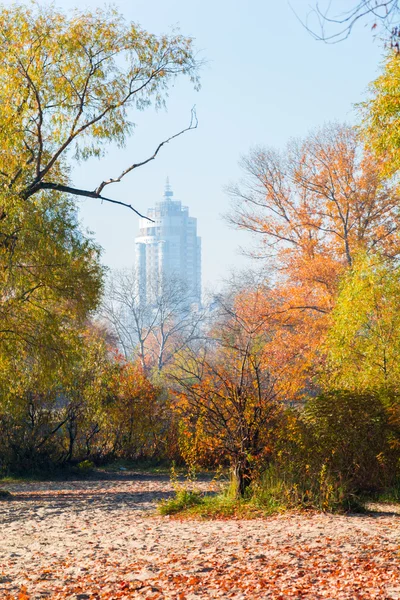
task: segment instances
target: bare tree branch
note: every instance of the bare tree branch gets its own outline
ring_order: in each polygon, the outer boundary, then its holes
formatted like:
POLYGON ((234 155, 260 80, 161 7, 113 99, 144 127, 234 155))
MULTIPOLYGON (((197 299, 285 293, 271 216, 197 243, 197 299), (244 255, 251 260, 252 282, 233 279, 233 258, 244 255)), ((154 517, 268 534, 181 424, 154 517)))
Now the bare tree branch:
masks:
POLYGON ((157 147, 155 151, 151 156, 144 160, 138 163, 134 163, 126 169, 116 178, 111 178, 108 180, 102 182, 95 191, 100 195, 102 191, 108 184, 117 183, 121 181, 123 177, 133 170, 137 168, 145 165, 155 159, 162 147, 174 139, 180 136, 186 132, 197 128, 198 124, 198 121, 196 113, 195 106, 191 109, 191 118, 189 126, 168 138, 160 143, 157 147))
POLYGON ((348 38, 356 24, 366 18, 372 18, 371 30, 375 30, 378 26, 378 23, 386 30, 391 40, 391 47, 399 51, 398 31, 398 24, 400 20, 400 4, 399 0, 359 0, 347 11, 341 14, 332 15, 332 1, 329 1, 325 9, 321 8, 320 2, 316 3, 314 8, 309 12, 304 21, 296 12, 292 5, 291 8, 297 18, 314 39, 328 43, 338 43, 348 38), (327 24, 337 28, 330 34, 326 29, 327 24), (316 26, 310 25, 312 19, 317 21, 316 26))

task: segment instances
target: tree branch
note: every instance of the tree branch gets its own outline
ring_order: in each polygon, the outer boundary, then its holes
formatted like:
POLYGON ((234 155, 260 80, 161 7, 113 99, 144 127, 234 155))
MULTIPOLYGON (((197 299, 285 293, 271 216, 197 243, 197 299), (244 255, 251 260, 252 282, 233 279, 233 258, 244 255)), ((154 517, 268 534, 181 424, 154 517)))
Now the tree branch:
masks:
POLYGON ((127 207, 134 212, 140 217, 148 220, 154 222, 153 220, 137 211, 132 205, 119 201, 104 197, 95 191, 84 190, 57 183, 49 182, 40 182, 33 188, 29 190, 23 195, 24 199, 27 199, 35 193, 44 189, 49 189, 74 195, 93 198, 127 207))
POLYGON ((102 190, 108 185, 114 183, 120 182, 124 176, 133 170, 137 168, 145 165, 155 159, 162 147, 174 139, 180 136, 184 133, 193 129, 196 129, 198 125, 198 121, 195 108, 194 106, 191 111, 191 118, 189 126, 177 133, 171 136, 165 140, 160 143, 157 147, 155 151, 151 156, 144 160, 138 163, 134 163, 126 169, 116 178, 111 178, 108 180, 101 183, 95 191, 96 193, 101 194, 102 190))
POLYGON ((383 27, 389 32, 392 39, 392 48, 393 46, 393 39, 398 33, 395 20, 399 18, 400 9, 399 0, 361 0, 349 10, 343 13, 342 16, 330 17, 329 13, 331 6, 330 1, 326 11, 322 10, 318 2, 307 16, 305 22, 300 18, 292 6, 291 8, 297 18, 309 33, 318 41, 323 41, 327 43, 337 43, 343 41, 349 37, 355 24, 359 21, 370 15, 375 21, 372 25, 372 29, 376 29, 378 21, 382 23, 383 27), (318 22, 319 32, 309 26, 309 20, 312 15, 316 18, 318 22), (325 24, 331 24, 338 27, 338 31, 328 34, 325 30, 325 24))

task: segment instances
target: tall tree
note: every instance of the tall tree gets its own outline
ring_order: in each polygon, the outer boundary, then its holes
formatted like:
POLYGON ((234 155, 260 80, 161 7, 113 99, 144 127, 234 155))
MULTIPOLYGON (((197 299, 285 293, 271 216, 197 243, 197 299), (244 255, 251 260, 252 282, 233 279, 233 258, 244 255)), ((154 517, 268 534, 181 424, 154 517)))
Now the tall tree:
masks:
MULTIPOLYGON (((143 110, 153 102, 157 107, 164 103, 169 86, 178 75, 188 75, 196 86, 198 64, 193 55, 192 41, 179 35, 157 37, 124 20, 116 10, 75 11, 68 15, 51 6, 42 7, 34 3, 29 5, 0 6, 0 312, 2 319, 0 345, 6 354, 17 350, 16 342, 22 344, 24 352, 30 346, 62 353, 62 342, 69 319, 84 318, 97 304, 101 286, 101 269, 99 265, 99 249, 78 226, 72 196, 86 196, 123 204, 103 196, 103 190, 137 168, 153 159, 168 140, 164 140, 147 159, 127 165, 121 174, 102 181, 95 190, 76 189, 71 180, 72 158, 84 160, 92 156, 101 157, 110 142, 123 146, 134 127, 132 116, 135 110, 143 110)), ((189 129, 196 126, 194 114, 189 129)))
POLYGON ((335 305, 340 278, 345 271, 351 268, 359 252, 379 253, 394 260, 400 252, 400 211, 396 182, 389 176, 382 176, 382 161, 365 148, 356 131, 350 127, 334 124, 325 127, 302 140, 292 141, 283 152, 260 148, 254 149, 242 162, 246 176, 241 184, 229 189, 234 200, 230 220, 237 228, 249 230, 259 237, 260 245, 259 255, 267 258, 270 266, 275 268, 274 287, 261 311, 273 316, 274 336, 270 344, 271 348, 298 358, 288 361, 293 368, 292 377, 298 389, 309 390, 323 356, 322 345, 329 326, 329 316, 335 305))

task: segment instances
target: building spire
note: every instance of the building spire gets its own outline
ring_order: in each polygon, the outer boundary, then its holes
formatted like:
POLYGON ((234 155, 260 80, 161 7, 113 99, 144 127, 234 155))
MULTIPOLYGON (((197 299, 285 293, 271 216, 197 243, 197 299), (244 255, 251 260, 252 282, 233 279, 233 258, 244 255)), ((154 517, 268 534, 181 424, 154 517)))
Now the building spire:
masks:
POLYGON ((173 192, 170 183, 169 178, 167 175, 166 181, 164 195, 164 197, 169 198, 173 196, 173 192))

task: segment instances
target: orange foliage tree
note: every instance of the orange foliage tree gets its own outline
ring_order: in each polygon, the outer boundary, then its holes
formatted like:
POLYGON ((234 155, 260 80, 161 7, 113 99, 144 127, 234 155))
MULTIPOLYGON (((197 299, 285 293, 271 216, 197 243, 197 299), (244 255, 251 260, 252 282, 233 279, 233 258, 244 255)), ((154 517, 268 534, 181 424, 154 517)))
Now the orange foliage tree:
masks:
POLYGON ((84 332, 75 359, 71 364, 64 388, 63 409, 59 415, 65 419, 67 435, 63 441, 67 462, 84 458, 98 460, 117 457, 130 459, 151 458, 155 455, 165 457, 169 449, 169 439, 173 437, 173 430, 166 400, 160 387, 152 383, 146 375, 139 361, 126 361, 111 344, 107 332, 98 326, 91 323, 84 332))
POLYGON ((252 289, 244 289, 237 293, 234 300, 235 312, 242 323, 247 327, 252 327, 257 329, 263 340, 263 359, 262 366, 273 373, 274 385, 278 395, 279 401, 287 405, 298 404, 309 391, 312 384, 311 377, 316 366, 315 348, 316 340, 320 340, 325 329, 327 316, 311 310, 306 314, 301 311, 288 309, 288 299, 283 295, 283 290, 262 285, 252 289))
POLYGON ((153 458, 175 458, 178 452, 175 422, 175 418, 169 407, 165 392, 158 386, 150 381, 139 361, 133 362, 128 361, 117 355, 116 360, 118 367, 115 371, 109 392, 113 399, 106 412, 108 421, 108 430, 113 434, 113 443, 112 454, 132 459, 153 458))
POLYGON ((353 264, 354 258, 360 251, 379 252, 390 258, 398 257, 400 249, 399 228, 400 224, 399 201, 394 180, 382 176, 382 164, 363 145, 356 131, 348 126, 332 124, 312 134, 302 141, 291 141, 285 151, 280 153, 271 149, 256 148, 241 162, 246 175, 241 184, 229 188, 233 199, 233 209, 229 217, 230 222, 241 229, 245 229, 260 235, 262 241, 260 255, 266 256, 275 270, 274 300, 281 310, 281 334, 289 343, 307 346, 307 361, 318 347, 329 323, 327 318, 335 304, 339 279, 345 270, 353 264))
POLYGON ((273 357, 269 351, 266 319, 260 321, 258 308, 263 299, 261 293, 255 293, 246 300, 253 303, 253 318, 241 316, 235 301, 221 304, 218 321, 210 333, 208 344, 184 349, 176 358, 174 366, 169 372, 169 376, 174 383, 177 397, 177 409, 182 420, 184 436, 191 438, 200 454, 218 454, 219 463, 224 458, 230 463, 239 495, 243 495, 261 459, 267 460, 273 445, 275 428, 281 413, 280 396, 280 375, 285 363, 281 361, 281 370, 277 370, 278 356, 273 357))

